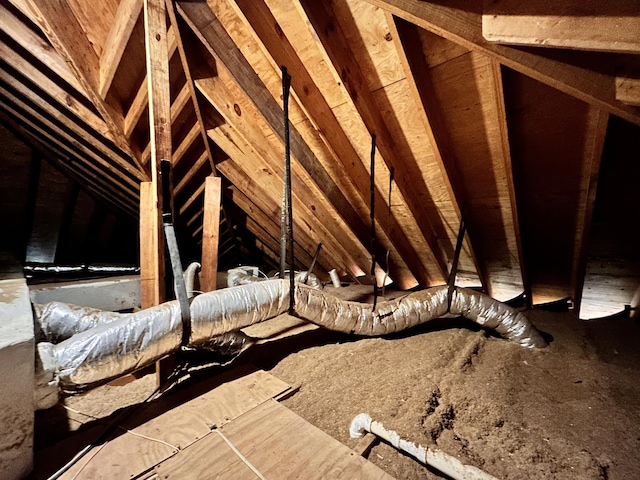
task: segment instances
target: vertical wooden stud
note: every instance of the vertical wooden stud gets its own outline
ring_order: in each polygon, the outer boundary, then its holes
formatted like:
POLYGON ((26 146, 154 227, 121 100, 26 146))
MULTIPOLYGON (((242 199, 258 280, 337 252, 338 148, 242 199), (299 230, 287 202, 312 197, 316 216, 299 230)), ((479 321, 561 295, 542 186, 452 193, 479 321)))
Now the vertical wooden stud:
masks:
POLYGON ((203 227, 202 256, 201 287, 203 291, 211 291, 216 289, 216 285, 218 258, 219 230, 222 186, 220 177, 208 176, 205 182, 204 212, 203 227))

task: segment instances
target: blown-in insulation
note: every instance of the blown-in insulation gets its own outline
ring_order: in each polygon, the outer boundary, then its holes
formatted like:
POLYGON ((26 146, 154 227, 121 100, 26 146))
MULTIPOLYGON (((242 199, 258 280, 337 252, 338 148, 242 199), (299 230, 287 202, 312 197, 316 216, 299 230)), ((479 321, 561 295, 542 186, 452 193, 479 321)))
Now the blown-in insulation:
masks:
MULTIPOLYGON (((450 313, 464 316, 525 347, 543 347, 547 344, 540 334, 524 315, 486 295, 462 288, 454 289, 450 311, 447 313, 448 287, 437 287, 413 293, 393 301, 379 302, 374 311, 371 305, 341 300, 305 285, 296 284, 294 314, 303 319, 331 330, 360 335, 375 336, 404 330, 450 313)), ((42 378, 51 378, 65 390, 77 390, 139 369, 180 348, 182 332, 182 324, 179 305, 174 301, 135 313, 122 315, 116 318, 112 312, 104 312, 105 322, 100 322, 100 315, 90 309, 87 322, 95 322, 97 326, 76 334, 58 344, 37 349, 50 357, 39 363, 52 372, 45 372, 42 378)), ((289 280, 269 280, 206 293, 195 297, 190 305, 191 327, 190 347, 209 347, 225 343, 224 336, 256 323, 270 319, 287 312, 289 305, 289 280)), ((67 311, 58 305, 50 307, 46 305, 36 311, 50 315, 61 311, 61 315, 77 314, 76 307, 69 306, 67 311)), ((47 321, 37 320, 42 325, 52 325, 61 320, 47 317, 47 321)), ((231 335, 230 341, 239 341, 231 335)))

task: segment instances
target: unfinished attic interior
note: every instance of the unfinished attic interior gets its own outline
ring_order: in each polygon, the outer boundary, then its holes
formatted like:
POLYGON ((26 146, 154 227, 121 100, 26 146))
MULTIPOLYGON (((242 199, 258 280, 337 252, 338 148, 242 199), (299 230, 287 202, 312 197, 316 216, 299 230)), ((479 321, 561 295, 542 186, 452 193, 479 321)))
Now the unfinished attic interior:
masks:
POLYGON ((6 218, 0 247, 0 479, 396 478, 401 479, 627 479, 640 477, 640 325, 636 317, 640 298, 640 5, 637 1, 397 0, 0 0, 0 207, 6 218))

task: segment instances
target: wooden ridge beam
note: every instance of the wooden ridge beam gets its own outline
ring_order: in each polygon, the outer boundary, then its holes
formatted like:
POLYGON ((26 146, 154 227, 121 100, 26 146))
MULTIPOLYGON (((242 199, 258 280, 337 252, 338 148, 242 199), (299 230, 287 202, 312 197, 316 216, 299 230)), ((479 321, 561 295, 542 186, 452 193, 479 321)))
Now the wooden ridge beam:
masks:
POLYGON ((640 126, 640 109, 623 104, 615 99, 614 75, 575 62, 576 58, 582 60, 587 57, 575 55, 582 52, 554 51, 550 49, 525 49, 490 43, 482 35, 482 15, 478 8, 477 2, 471 5, 463 0, 443 3, 436 3, 417 0, 365 0, 379 7, 418 26, 472 50, 488 55, 504 65, 615 115, 640 126))
MULTIPOLYGON (((277 27, 277 23, 265 3, 261 0, 253 1, 235 0, 239 13, 251 27, 262 44, 277 65, 285 65, 292 78, 292 87, 299 101, 311 120, 321 132, 322 138, 332 151, 336 160, 340 163, 364 203, 368 203, 370 176, 354 148, 322 94, 290 43, 277 27)), ((440 266, 432 251, 423 251, 421 257, 409 242, 394 215, 388 215, 384 207, 387 201, 376 187, 375 192, 375 202, 379 206, 375 219, 410 268, 413 275, 425 287, 444 280, 444 271, 437 272, 440 266)))
POLYGON ((139 160, 139 155, 133 150, 122 129, 123 119, 121 112, 117 111, 108 101, 104 101, 98 92, 99 80, 99 60, 86 35, 66 0, 29 0, 33 11, 38 19, 38 24, 54 47, 70 66, 91 101, 100 113, 108 126, 111 134, 111 140, 120 148, 131 157, 137 168, 146 176, 145 171, 139 160))
MULTIPOLYGON (((214 58, 218 61, 218 65, 227 70, 235 82, 239 85, 261 114, 277 137, 283 140, 284 129, 282 109, 249 64, 207 4, 201 3, 178 2, 178 11, 214 58)), ((304 141, 295 127, 290 127, 291 153, 353 233, 355 237, 364 245, 369 244, 369 229, 352 206, 304 141)), ((384 258, 384 252, 380 251, 380 258, 384 258)))

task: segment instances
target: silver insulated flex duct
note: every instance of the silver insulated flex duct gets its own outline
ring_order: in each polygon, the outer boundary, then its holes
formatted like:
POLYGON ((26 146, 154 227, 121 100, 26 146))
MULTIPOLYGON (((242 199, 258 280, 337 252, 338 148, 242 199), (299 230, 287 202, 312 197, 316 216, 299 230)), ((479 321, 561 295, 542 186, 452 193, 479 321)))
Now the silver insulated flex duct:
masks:
MULTIPOLYGON (((102 322, 98 313, 92 311, 88 323, 94 322, 97 326, 74 334, 58 344, 43 342, 38 344, 39 360, 38 384, 51 388, 58 384, 65 390, 81 389, 139 369, 180 348, 182 335, 182 322, 178 303, 173 301, 135 313, 121 315, 106 312, 102 322)), ((294 314, 303 319, 331 330, 359 335, 375 336, 404 330, 447 314, 461 315, 487 328, 493 329, 506 338, 528 348, 546 346, 546 341, 524 315, 486 295, 462 288, 454 288, 450 310, 448 311, 448 287, 436 287, 413 293, 393 301, 379 302, 374 311, 371 305, 341 300, 309 286, 296 284, 294 314)), ((201 294, 193 299, 190 306, 191 322, 191 335, 187 346, 207 348, 220 343, 221 337, 253 324, 270 319, 287 312, 289 304, 289 280, 267 280, 201 294)), ((46 305, 35 312, 65 312, 58 304, 55 308, 46 305)), ((43 323, 49 326, 58 322, 55 318, 43 323)), ((75 307, 68 306, 68 311, 76 312, 75 307)), ((35 321, 43 326, 42 318, 35 321)))

